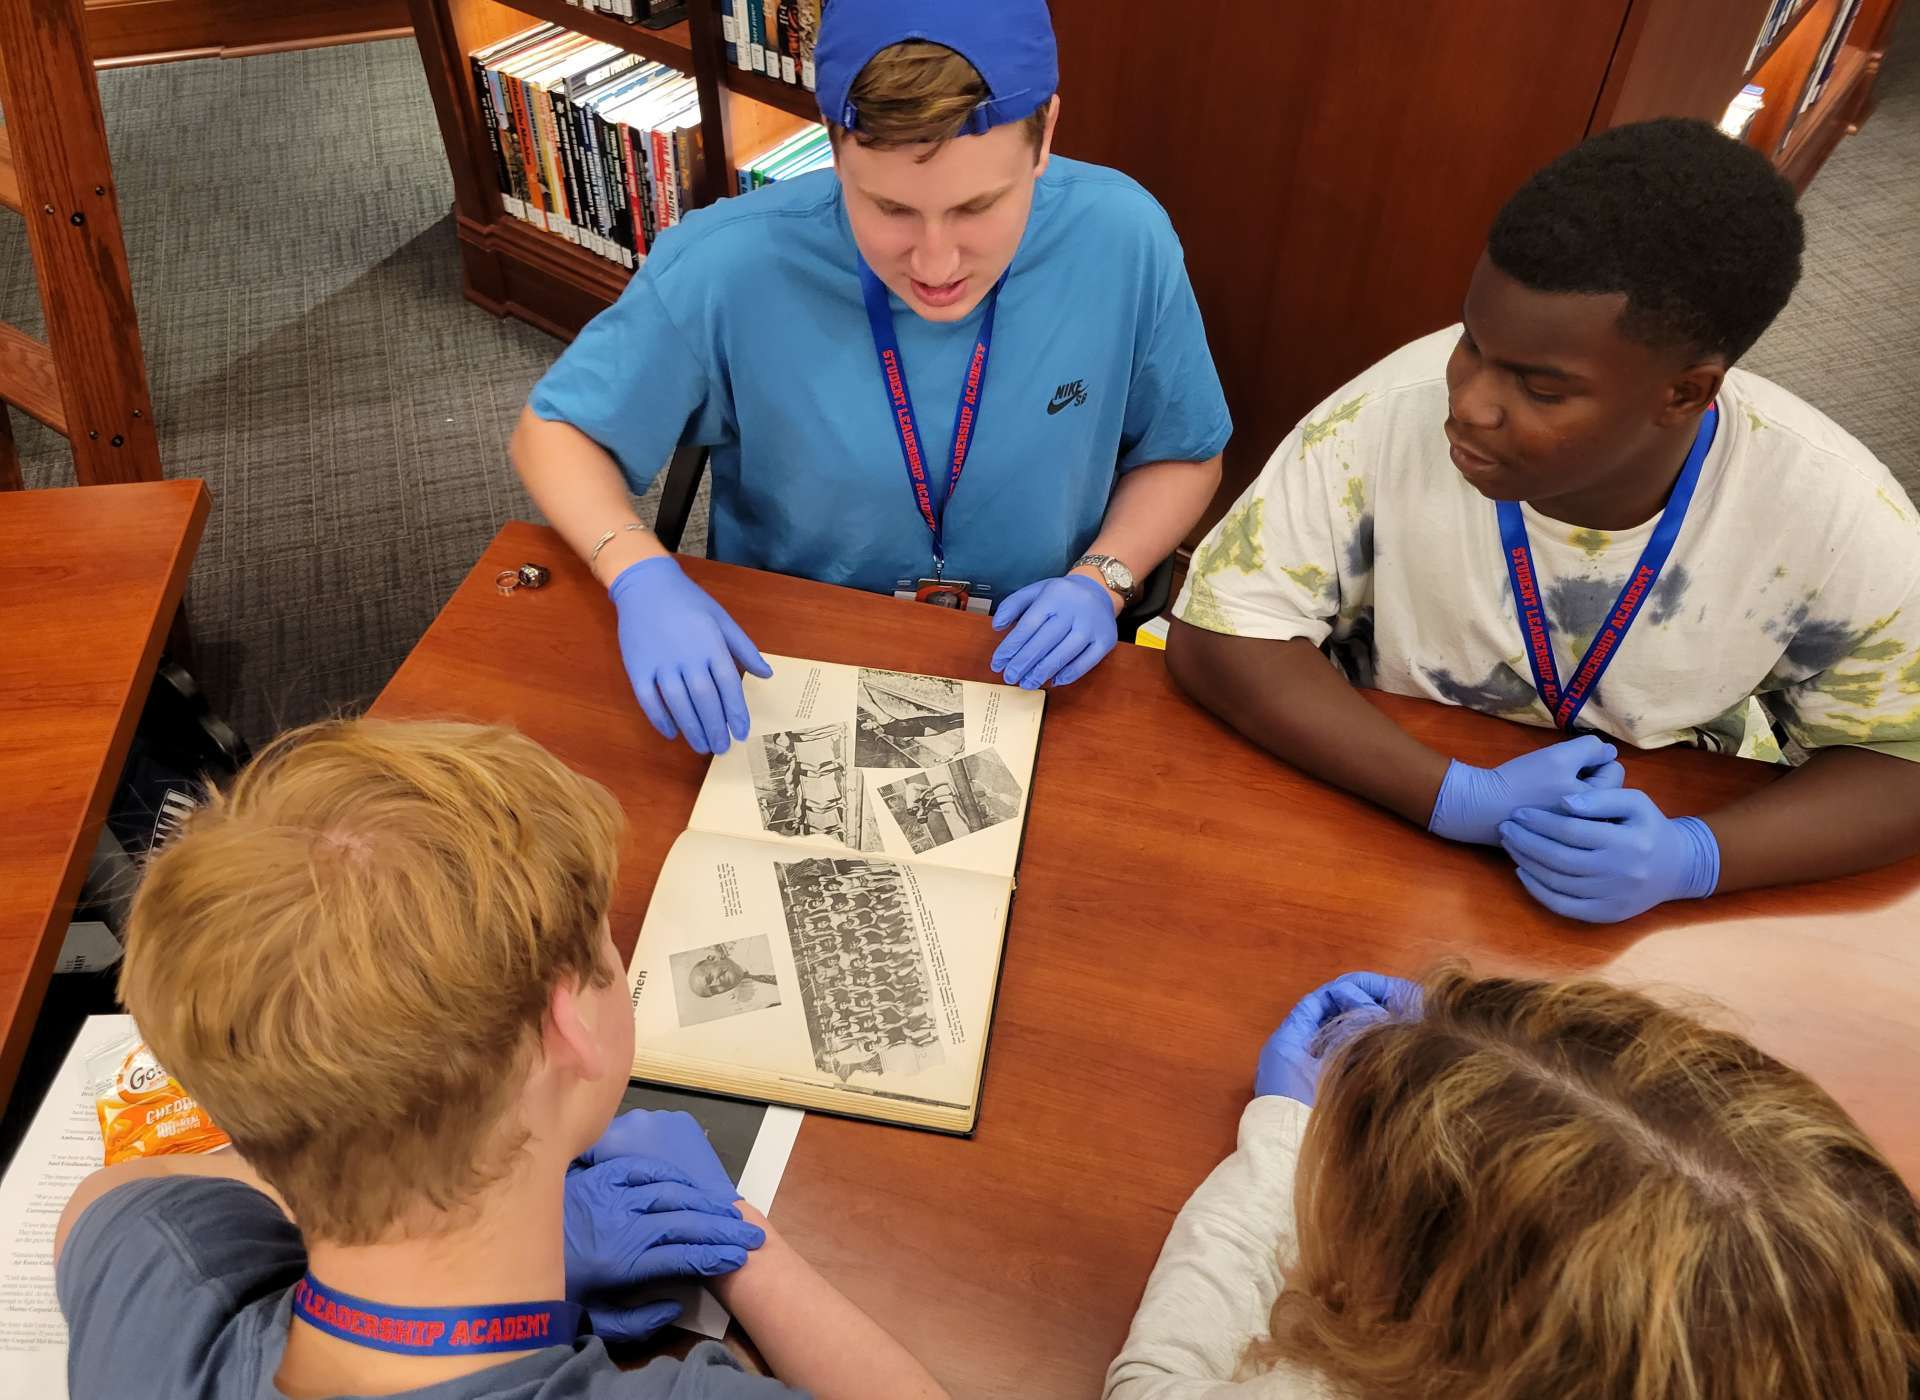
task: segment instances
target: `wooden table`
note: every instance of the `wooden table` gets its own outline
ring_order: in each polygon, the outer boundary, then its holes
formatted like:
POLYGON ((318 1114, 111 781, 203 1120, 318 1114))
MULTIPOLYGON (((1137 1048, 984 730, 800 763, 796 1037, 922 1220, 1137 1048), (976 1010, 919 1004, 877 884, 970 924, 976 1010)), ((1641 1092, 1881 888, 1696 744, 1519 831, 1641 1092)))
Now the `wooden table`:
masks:
POLYGON ((199 481, 162 481, 65 489, 0 492, 0 820, 0 1099, 10 1091, 148 690, 163 640, 178 609, 208 509, 209 495, 199 481))
MULTIPOLYGON (((994 1024, 979 1129, 971 1141, 814 1116, 803 1127, 773 1217, 805 1254, 964 1396, 1095 1396, 1175 1211, 1232 1144, 1262 1039, 1304 991, 1352 967, 1416 975, 1444 956, 1467 956, 1479 970, 1587 971, 1714 996, 1759 1043, 1815 1074, 1873 1132, 1911 1179, 1920 1180, 1920 1004, 1920 861, 1842 882, 1665 908, 1621 928, 1563 922, 1532 903, 1497 852, 1451 846, 1305 778, 1247 745, 1176 693, 1157 652, 1121 646, 1091 678, 1050 697, 994 1024)), ((512 722, 617 793, 630 818, 614 917, 616 939, 629 951, 663 859, 687 820, 707 761, 654 735, 629 693, 606 596, 551 532, 517 523, 503 530, 374 707, 381 716, 453 716, 512 722), (546 590, 499 595, 493 575, 531 560, 554 570, 546 590)), ((688 559, 686 565, 767 651, 991 680, 986 621, 826 586, 688 559)), ((1770 769, 1747 762, 1669 750, 1628 759, 1629 775, 1673 813, 1709 808, 1770 779, 1770 769)), ((1427 741, 1477 763, 1500 761, 1551 736, 1459 710, 1381 695, 1374 701, 1427 741)))

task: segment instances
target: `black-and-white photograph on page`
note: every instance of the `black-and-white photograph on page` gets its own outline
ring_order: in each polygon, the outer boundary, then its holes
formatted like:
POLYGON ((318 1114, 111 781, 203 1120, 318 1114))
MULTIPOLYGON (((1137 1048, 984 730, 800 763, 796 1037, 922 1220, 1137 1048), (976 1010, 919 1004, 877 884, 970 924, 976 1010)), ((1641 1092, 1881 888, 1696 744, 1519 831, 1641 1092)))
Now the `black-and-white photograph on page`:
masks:
POLYGON ((679 1023, 686 1027, 781 1005, 782 997, 767 936, 756 935, 671 954, 669 958, 679 1023))
POLYGON ((918 855, 987 828, 1016 818, 1022 809, 1023 789, 996 751, 988 748, 927 772, 912 774, 881 786, 877 793, 918 855))
POLYGON ((948 762, 960 756, 965 742, 963 691, 959 681, 862 667, 857 684, 855 762, 860 768, 927 768, 948 762))
POLYGON ((748 758, 761 824, 768 833, 788 837, 823 835, 853 846, 859 844, 858 816, 849 799, 855 782, 847 760, 847 725, 831 724, 800 730, 780 731, 754 737, 748 741, 748 758))
POLYGON ((943 1062, 926 949, 905 888, 911 874, 890 861, 816 859, 775 865, 816 1066, 846 1083, 856 1072, 879 1076, 912 1075, 943 1062))

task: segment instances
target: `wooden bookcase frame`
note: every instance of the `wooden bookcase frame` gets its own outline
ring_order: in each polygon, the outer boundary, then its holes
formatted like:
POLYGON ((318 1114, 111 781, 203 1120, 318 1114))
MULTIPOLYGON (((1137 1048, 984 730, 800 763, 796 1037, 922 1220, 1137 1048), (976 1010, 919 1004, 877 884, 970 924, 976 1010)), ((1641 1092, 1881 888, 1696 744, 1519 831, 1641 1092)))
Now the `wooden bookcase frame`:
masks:
POLYGON ((696 79, 706 160, 697 186, 697 203, 707 204, 733 190, 737 159, 748 157, 819 117, 812 92, 733 67, 727 60, 720 18, 715 0, 691 0, 688 20, 659 31, 633 25, 558 0, 408 0, 453 173, 456 217, 467 298, 498 315, 512 315, 561 337, 569 336, 620 293, 630 275, 624 268, 509 215, 502 204, 492 152, 475 95, 469 53, 538 22, 551 21, 689 73, 696 79))

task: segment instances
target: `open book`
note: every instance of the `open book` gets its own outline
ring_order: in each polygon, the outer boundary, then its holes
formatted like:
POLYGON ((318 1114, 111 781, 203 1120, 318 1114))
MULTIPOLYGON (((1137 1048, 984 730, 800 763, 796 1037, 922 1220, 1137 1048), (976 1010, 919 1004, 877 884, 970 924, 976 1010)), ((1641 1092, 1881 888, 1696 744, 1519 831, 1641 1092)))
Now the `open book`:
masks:
POLYGON ((1039 691, 771 656, 772 679, 745 678, 753 733, 712 762, 687 831, 674 843, 656 886, 630 968, 638 1079, 953 1132, 971 1132, 1044 703, 1039 691))

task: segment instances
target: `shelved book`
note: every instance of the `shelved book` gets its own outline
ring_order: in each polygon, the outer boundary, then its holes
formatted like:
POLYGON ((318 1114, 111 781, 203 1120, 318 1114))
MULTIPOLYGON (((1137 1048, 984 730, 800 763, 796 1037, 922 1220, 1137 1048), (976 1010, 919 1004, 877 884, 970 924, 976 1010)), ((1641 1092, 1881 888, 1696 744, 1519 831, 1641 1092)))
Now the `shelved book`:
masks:
POLYGON ((1844 46, 1860 8, 1860 0, 1846 0, 1840 6, 1829 28, 1813 66, 1796 115, 1796 119, 1817 102, 1832 77, 1840 51, 1844 46))
POLYGON ((520 33, 470 55, 477 97, 506 212, 629 269, 635 267, 658 235, 691 207, 704 154, 698 98, 693 78, 666 65, 546 23, 520 33))
POLYGON ((655 27, 676 21, 684 16, 687 0, 568 0, 571 5, 634 23, 647 24, 655 27))
POLYGON ((661 870, 628 973, 636 1033, 632 1074, 639 1080, 953 1133, 971 1133, 977 1119, 985 1053, 1045 701, 1043 692, 769 655, 773 677, 745 679, 753 733, 712 762, 688 824, 661 870))
POLYGON ((827 129, 819 123, 812 123, 783 139, 759 154, 741 163, 736 171, 737 193, 745 194, 756 188, 832 166, 833 154, 827 129))
POLYGON ((814 50, 823 11, 831 0, 719 0, 722 28, 729 61, 735 66, 811 91, 815 89, 814 50))
POLYGON ((1772 0, 1768 11, 1745 66, 1747 71, 1751 73, 1756 59, 1812 0, 1772 0))

